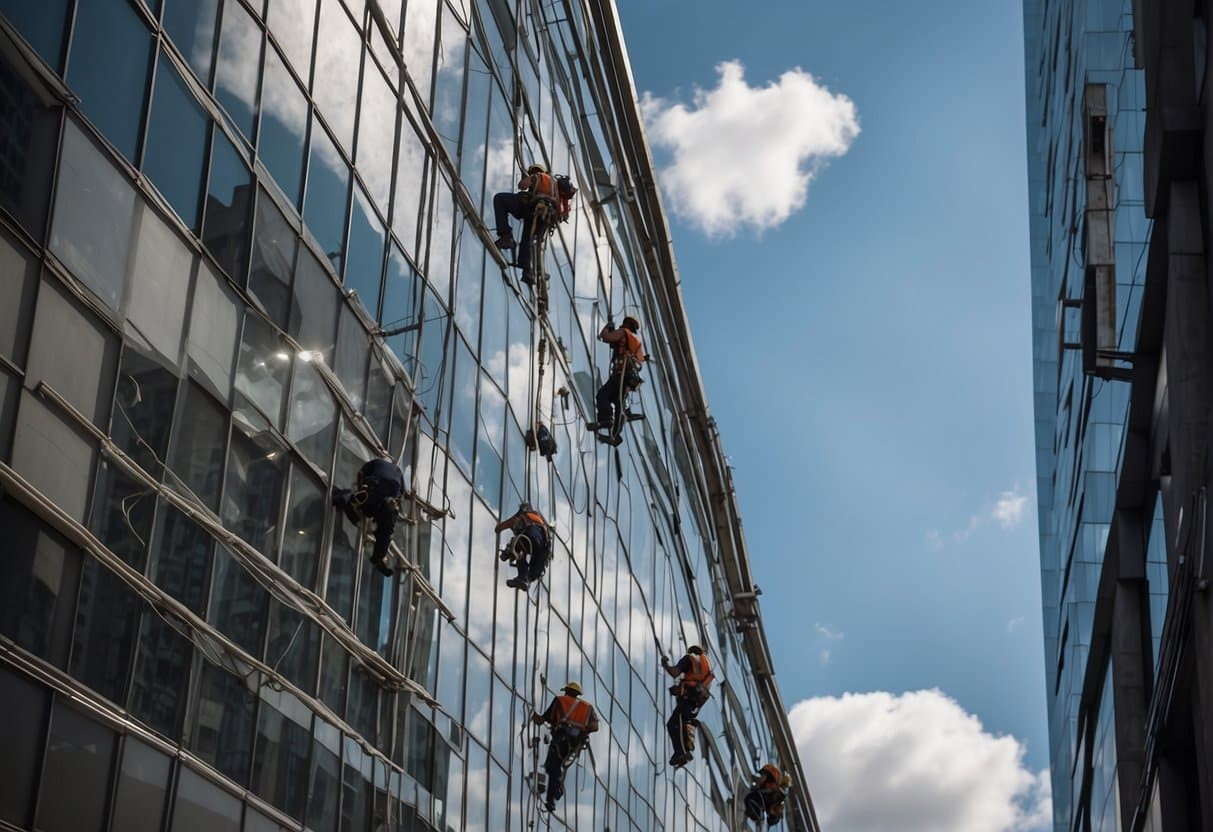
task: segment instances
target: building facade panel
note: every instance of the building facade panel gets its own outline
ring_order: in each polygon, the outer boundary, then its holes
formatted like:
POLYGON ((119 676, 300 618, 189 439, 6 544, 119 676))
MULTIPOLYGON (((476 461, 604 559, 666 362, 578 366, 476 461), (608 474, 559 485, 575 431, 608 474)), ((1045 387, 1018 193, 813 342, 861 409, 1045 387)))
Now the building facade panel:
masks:
POLYGON ((39 5, 0 0, 0 465, 0 506, 10 554, 0 576, 3 702, 19 703, 24 723, 4 728, 13 773, 0 796, 0 823, 19 829, 426 829, 523 828, 540 818, 534 778, 543 752, 523 725, 568 680, 578 681, 604 724, 570 775, 551 825, 574 829, 734 830, 750 773, 772 759, 794 774, 787 826, 817 829, 774 680, 735 506, 690 346, 670 253, 650 253, 661 208, 654 191, 637 201, 636 182, 653 180, 620 38, 610 3, 402 0, 79 0, 39 5), (492 242, 492 194, 513 189, 520 168, 534 160, 571 175, 580 189, 570 218, 546 242, 547 315, 492 242), (625 313, 640 316, 653 359, 619 450, 598 444, 585 429, 607 357, 597 331, 625 313), (400 461, 409 496, 393 544, 394 576, 373 570, 362 534, 329 508, 328 496, 376 454, 400 461), (663 725, 670 701, 658 657, 697 643, 709 649, 717 677, 695 761, 672 772, 663 725), (544 580, 527 595, 506 587, 493 526, 527 499, 554 525, 554 555, 544 580), (560 449, 550 462, 528 448, 524 435, 543 421, 560 449))

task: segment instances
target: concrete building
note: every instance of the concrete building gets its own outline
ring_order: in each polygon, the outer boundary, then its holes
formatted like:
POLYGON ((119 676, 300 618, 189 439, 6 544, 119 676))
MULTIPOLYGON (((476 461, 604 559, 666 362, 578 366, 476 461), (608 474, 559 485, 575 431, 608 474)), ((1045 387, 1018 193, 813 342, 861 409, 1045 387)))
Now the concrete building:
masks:
POLYGON ((618 20, 611 0, 0 0, 0 531, 0 747, 0 828, 19 830, 506 830, 541 824, 577 830, 737 830, 749 775, 771 760, 792 774, 786 828, 818 829, 775 678, 731 480, 699 374, 618 20), (533 160, 571 175, 581 192, 544 249, 547 315, 493 244, 492 200, 533 160), (567 794, 548 821, 540 819, 535 775, 543 749, 524 725, 569 679, 580 683, 604 725, 568 775, 567 794), (388 578, 369 567, 363 535, 328 507, 329 494, 375 454, 398 459, 408 483, 388 578), (609 357, 597 331, 627 313, 640 317, 651 361, 618 450, 596 442, 585 427, 609 357), (693 763, 674 772, 663 724, 671 702, 659 656, 704 644, 717 676, 693 763), (554 526, 555 553, 542 581, 526 593, 507 588, 493 527, 526 499, 554 526), (551 462, 528 449, 525 435, 543 421, 560 447, 551 462))

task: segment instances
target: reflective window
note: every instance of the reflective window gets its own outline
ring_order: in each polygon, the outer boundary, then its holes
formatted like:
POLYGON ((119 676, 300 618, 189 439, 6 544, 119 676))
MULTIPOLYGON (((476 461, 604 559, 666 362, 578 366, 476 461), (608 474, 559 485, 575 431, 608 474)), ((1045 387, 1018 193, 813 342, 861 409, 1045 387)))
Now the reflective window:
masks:
POLYGON ((204 260, 199 266, 193 299, 188 347, 188 353, 192 360, 191 375, 222 401, 227 402, 229 398, 236 342, 243 308, 232 291, 204 260))
POLYGON ((210 120, 181 77, 173 63, 162 53, 159 62, 151 106, 143 169, 188 227, 197 229, 203 173, 210 120))
POLYGON ((141 203, 139 228, 128 305, 128 326, 176 367, 179 359, 186 307, 194 257, 193 253, 151 207, 141 203))
POLYGON ((131 712, 149 726, 174 741, 179 739, 193 650, 190 642, 160 616, 151 612, 144 612, 129 704, 131 712))
POLYGON ((352 738, 346 736, 343 743, 343 762, 341 820, 341 830, 353 832, 367 828, 371 804, 371 759, 352 738))
POLYGON ((409 120, 402 119, 397 151, 397 179, 395 187, 395 212, 393 216, 393 227, 402 242, 406 253, 416 261, 420 260, 422 253, 417 244, 420 213, 425 192, 424 179, 428 161, 426 146, 409 120))
POLYGON ((458 159, 458 149, 461 115, 467 34, 445 3, 442 7, 442 24, 440 41, 436 50, 437 58, 437 72, 434 85, 433 117, 435 128, 452 158, 458 159))
POLYGON ((414 379, 417 390, 417 397, 426 412, 432 416, 435 412, 437 401, 441 386, 439 380, 444 369, 443 360, 445 345, 447 314, 430 290, 426 290, 422 315, 421 344, 421 352, 414 379))
POLYGON ((161 511, 161 519, 151 576, 156 584, 196 613, 203 614, 210 573, 210 563, 213 540, 207 532, 171 505, 163 505, 161 511))
POLYGON ((280 525, 280 507, 285 488, 286 449, 263 424, 250 423, 235 417, 228 463, 222 515, 225 526, 268 557, 274 559, 280 525))
POLYGON ((244 284, 244 272, 247 262, 250 213, 253 186, 249 169, 228 138, 219 131, 215 131, 212 149, 210 177, 206 199, 202 239, 220 267, 239 284, 244 284))
POLYGON ((281 425, 285 391, 291 368, 291 357, 288 346, 273 329, 260 318, 254 315, 247 315, 240 347, 235 385, 236 389, 251 401, 265 418, 276 427, 281 425))
POLYGON ((103 826, 115 743, 114 732, 72 709, 59 700, 54 706, 47 746, 38 813, 38 828, 47 832, 79 832, 86 829, 99 829, 103 826), (65 783, 71 783, 71 799, 64 799, 60 791, 65 783))
POLYGON ((439 177, 435 186, 434 203, 430 225, 429 259, 425 272, 427 279, 444 301, 449 298, 452 264, 453 234, 458 215, 454 207, 451 188, 445 178, 439 177))
POLYGON ((297 464, 292 467, 290 495, 283 536, 281 560, 281 567, 305 587, 312 588, 315 582, 318 563, 326 520, 330 513, 323 486, 302 466, 297 464))
POLYGON ((32 3, 27 0, 0 0, 0 11, 51 67, 57 70, 61 69, 64 30, 69 4, 68 0, 44 0, 38 3, 32 3))
POLYGON ((306 84, 310 76, 312 45, 316 19, 316 0, 269 0, 267 19, 270 29, 298 74, 306 84))
POLYGON ((267 44, 261 103, 262 118, 258 138, 259 157, 296 209, 300 204, 308 112, 308 105, 303 93, 275 48, 267 44))
POLYGON ((247 782, 250 766, 256 697, 250 690, 245 680, 209 662, 204 662, 201 666, 196 703, 190 731, 189 747, 192 752, 239 784, 247 782))
POLYGON ((7 664, 0 664, 0 699, 12 714, 21 714, 22 718, 0 720, 0 747, 5 748, 6 774, 0 780, 0 819, 22 827, 29 826, 33 810, 50 698, 46 690, 32 682, 25 674, 11 670, 7 664))
POLYGON ((0 353, 21 368, 25 365, 30 325, 32 320, 40 263, 22 247, 18 246, 6 232, 0 231, 0 353))
POLYGON ((163 15, 163 27, 204 84, 209 87, 218 5, 219 0, 166 0, 163 15))
POLYGON ((94 423, 103 424, 108 405, 113 368, 111 361, 116 354, 117 342, 109 329, 101 326, 95 316, 82 312, 78 304, 53 281, 44 281, 40 290, 31 337, 25 382, 31 389, 40 381, 45 381, 94 423), (72 350, 64 349, 63 333, 72 333, 72 350))
POLYGON ((261 656, 269 594, 228 551, 223 545, 217 545, 214 554, 215 567, 208 619, 218 630, 251 655, 261 656))
POLYGON ((56 193, 56 206, 50 244, 52 249, 76 275, 112 309, 117 310, 122 300, 136 196, 128 181, 70 119, 64 133, 61 164, 56 193))
POLYGON ((137 570, 143 572, 148 542, 151 536, 152 521, 156 503, 154 490, 129 477, 103 459, 100 464, 94 496, 90 529, 108 548, 137 570))
POLYGON ((41 528, 42 522, 24 508, 6 500, 0 503, 0 528, 5 531, 7 556, 0 560, 0 630, 20 646, 60 667, 66 666, 72 631, 75 601, 80 576, 81 554, 60 538, 41 528))
POLYGON ((22 390, 13 436, 11 462, 14 469, 76 520, 83 522, 96 451, 95 444, 76 428, 64 421, 59 411, 50 409, 39 397, 27 390, 22 390))
POLYGON ((308 765, 311 746, 311 713, 299 699, 286 692, 277 692, 268 687, 261 687, 262 701, 257 723, 257 740, 251 784, 253 791, 281 810, 295 818, 302 818, 306 802, 308 765))
POLYGON ((319 635, 317 625, 294 610, 272 600, 269 618, 269 634, 265 654, 265 662, 279 671, 306 693, 314 694, 319 644, 319 635))
POLYGON ((378 319, 381 280, 384 270, 384 228, 360 187, 355 186, 351 224, 344 284, 347 292, 353 290, 373 321, 378 319))
POLYGON ((370 348, 369 341, 366 331, 355 315, 348 307, 343 305, 342 310, 337 352, 334 369, 336 374, 354 407, 360 411, 363 407, 363 399, 365 388, 365 379, 370 348))
POLYGON ((476 401, 479 371, 478 365, 461 338, 456 338, 454 383, 452 392, 449 451, 467 475, 471 473, 475 433, 476 401))
MULTIPOLYGON (((469 50, 468 80, 459 159, 460 174, 469 191, 473 204, 480 205, 483 199, 484 173, 487 154, 487 139, 490 99, 493 88, 493 79, 476 50, 469 50)), ((513 172, 512 163, 508 169, 513 172)))
POLYGON ((337 406, 331 392, 313 363, 315 359, 305 360, 301 355, 295 363, 288 420, 287 436, 306 457, 326 471, 331 462, 336 433, 337 406))
POLYGON ((405 64, 422 100, 428 102, 434 61, 434 50, 437 34, 438 0, 411 0, 406 4, 404 25, 402 36, 402 47, 405 64))
POLYGON ((288 332, 310 354, 306 359, 300 355, 301 360, 319 360, 327 364, 332 362, 339 302, 337 288, 323 268, 306 247, 300 247, 294 285, 288 332))
POLYGON ((347 150, 352 150, 361 57, 362 52, 359 34, 338 0, 320 0, 319 27, 316 44, 316 64, 313 85, 313 96, 317 106, 341 146, 347 150))
POLYGON ((310 796, 307 811, 307 826, 319 832, 336 832, 340 779, 340 759, 341 735, 335 727, 318 717, 315 721, 315 733, 310 774, 310 796))
MULTIPOLYGON (((394 330, 418 324, 418 296, 419 280, 417 274, 397 246, 393 244, 390 249, 387 274, 380 320, 385 330, 394 330)), ((415 328, 411 331, 385 336, 385 340, 407 369, 412 367, 411 359, 417 344, 419 332, 415 328)))
POLYGON ((368 192, 383 216, 387 216, 390 206, 391 182, 397 118, 397 102, 395 94, 374 62, 367 60, 364 72, 360 119, 358 129, 358 146, 355 164, 367 185, 368 192))
POLYGON ((125 702, 138 626, 141 602, 125 582, 95 560, 89 559, 84 563, 76 620, 75 639, 72 649, 71 674, 105 697, 117 703, 125 702))
POLYGON ((253 137, 259 71, 261 64, 262 30, 239 2, 229 2, 224 4, 216 71, 215 96, 235 124, 247 138, 253 137))
POLYGON ((125 451, 146 471, 158 479, 161 474, 161 462, 166 459, 176 397, 178 380, 175 374, 165 369, 163 365, 142 353, 133 341, 128 341, 122 357, 111 422, 111 435, 117 445, 125 451))
POLYGON ((349 664, 349 653, 331 636, 324 634, 322 638, 322 653, 319 684, 319 698, 336 714, 345 714, 345 709, 349 664))
MULTIPOLYGON (((59 105, 45 106, 39 96, 4 59, 0 59, 0 94, 6 103, 0 110, 0 135, 4 136, 4 175, 0 177, 0 205, 15 216, 36 241, 42 242, 59 120, 61 109, 59 105)), ((0 9, 9 14, 9 2, 0 2, 0 9)))
POLYGON ((474 349, 479 342, 479 333, 481 313, 481 295, 485 258, 485 248, 476 235, 472 223, 465 222, 462 233, 456 284, 455 319, 457 325, 474 349))
POLYGON ((249 285, 250 290, 262 304, 273 321, 282 327, 286 327, 291 298, 291 280, 294 269, 297 244, 297 234, 269 196, 262 190, 257 203, 255 231, 249 285))
MULTIPOLYGON (((325 597, 330 606, 348 622, 351 618, 353 607, 353 588, 357 565, 356 560, 359 544, 357 527, 342 518, 334 521, 334 529, 327 588, 325 597)), ((333 479, 334 486, 352 487, 358 470, 371 456, 370 452, 346 423, 343 423, 333 479)))
POLYGON ((77 6, 66 79, 74 94, 79 97, 81 110, 128 160, 136 159, 151 58, 152 38, 145 24, 126 0, 95 0, 77 6))
POLYGON ((392 378, 383 362, 376 355, 372 359, 368 382, 365 416, 382 443, 386 445, 391 414, 392 378))
POLYGON ((182 767, 178 783, 173 813, 171 832, 236 832, 240 829, 241 803, 237 798, 186 767, 182 767))
POLYGON ((123 751, 111 828, 125 832, 160 832, 164 812, 167 784, 171 762, 168 757, 128 734, 123 743, 123 751))
POLYGON ((227 413, 194 384, 188 384, 182 408, 178 415, 178 424, 169 463, 183 486, 188 488, 212 510, 217 510, 224 461, 227 432, 227 413))
POLYGON ((314 119, 311 134, 312 138, 304 212, 304 219, 308 229, 315 237, 335 273, 342 274, 343 252, 350 171, 325 130, 314 119))

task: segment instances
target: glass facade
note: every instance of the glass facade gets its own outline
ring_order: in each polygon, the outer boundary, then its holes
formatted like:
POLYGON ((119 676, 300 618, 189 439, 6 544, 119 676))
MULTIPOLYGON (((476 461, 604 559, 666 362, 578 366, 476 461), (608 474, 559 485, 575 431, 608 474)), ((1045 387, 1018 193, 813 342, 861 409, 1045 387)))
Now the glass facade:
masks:
MULTIPOLYGON (((1151 226, 1144 209, 1142 159, 1145 124, 1143 73, 1135 66, 1132 4, 1124 0, 1024 0, 1026 80, 1037 489, 1054 822, 1056 830, 1121 828, 1115 801, 1116 741, 1110 729, 1112 701, 1109 681, 1094 708, 1083 703, 1101 570, 1112 522, 1126 433, 1130 388, 1116 372, 1126 365, 1114 357, 1133 354, 1137 340, 1151 226), (1110 371, 1092 373, 1084 364, 1084 326, 1093 326, 1096 263, 1111 262, 1115 285, 1098 290, 1114 298, 1110 371), (1095 173, 1089 157, 1110 145, 1108 166, 1095 173), (1112 211, 1105 240, 1094 230, 1103 209, 1112 211), (1096 204, 1091 194, 1111 194, 1110 205, 1096 204)), ((1150 586, 1165 597, 1165 553, 1163 549, 1162 587, 1150 586)), ((1096 679, 1110 678, 1110 668, 1100 667, 1096 679)))
MULTIPOLYGON (((634 168, 651 169, 610 114, 636 101, 610 92, 601 4, 433 0, 0 0, 0 524, 9 540, 0 578, 0 700, 23 715, 0 726, 8 775, 0 785, 0 821, 20 829, 240 830, 521 829, 536 821, 538 753, 519 728, 570 678, 579 682, 604 725, 570 775, 552 827, 587 830, 734 830, 742 785, 767 760, 800 772, 755 613, 739 614, 737 575, 724 567, 722 529, 740 539, 740 523, 705 472, 684 398, 702 383, 674 359, 684 312, 646 255, 651 233, 624 200, 634 168), (571 215, 546 244, 547 318, 492 244, 490 202, 531 159, 572 175, 580 190, 571 215), (655 363, 633 406, 645 412, 616 452, 584 429, 607 356, 595 335, 611 314, 640 314, 655 363), (328 495, 376 453, 400 460, 410 496, 394 540, 399 573, 385 578, 368 565, 361 535, 329 508, 328 495), (657 658, 695 643, 706 645, 718 677, 696 760, 677 773, 666 768, 667 679, 657 658), (546 578, 528 595, 504 588, 493 526, 526 498, 549 518, 557 541, 546 578), (523 435, 541 418, 560 447, 551 463, 528 450, 523 435)), ((806 784, 797 783, 788 802, 788 827, 816 830, 806 784)))

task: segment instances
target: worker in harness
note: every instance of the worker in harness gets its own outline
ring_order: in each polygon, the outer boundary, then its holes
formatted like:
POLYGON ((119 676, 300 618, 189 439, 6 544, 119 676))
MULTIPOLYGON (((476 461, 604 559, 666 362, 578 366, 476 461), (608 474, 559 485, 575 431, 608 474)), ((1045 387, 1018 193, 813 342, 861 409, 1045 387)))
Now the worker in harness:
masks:
POLYGON ((557 180, 541 164, 533 163, 518 183, 518 192, 503 192, 495 194, 493 200, 497 238, 495 244, 499 249, 506 250, 519 246, 515 264, 523 270, 522 281, 530 285, 534 284, 534 276, 530 268, 531 250, 531 241, 535 233, 535 216, 537 208, 543 205, 552 222, 560 215, 561 189, 557 180), (513 217, 523 222, 523 231, 518 244, 514 241, 508 217, 513 217))
POLYGON ((551 553, 550 535, 545 519, 524 500, 514 515, 498 523, 494 529, 497 534, 509 529, 514 535, 501 551, 500 560, 509 562, 517 568, 519 574, 506 582, 509 587, 526 590, 530 583, 542 577, 551 553))
POLYGON ((639 387, 642 382, 640 371, 643 364, 647 359, 639 335, 640 323, 635 317, 626 316, 618 329, 610 319, 599 335, 598 339, 612 346, 612 357, 609 376, 598 392, 596 398, 597 421, 590 423, 587 427, 593 431, 608 430, 606 436, 598 435, 600 440, 613 445, 620 445, 623 422, 626 417, 625 403, 627 395, 639 387))
POLYGON ((578 683, 569 681, 543 714, 534 713, 531 720, 537 724, 548 724, 551 728, 551 739, 544 765, 548 780, 545 808, 550 812, 554 810, 555 804, 564 794, 564 773, 588 741, 589 734, 596 732, 600 728, 592 705, 579 698, 582 692, 578 683))
POLYGON ((343 513, 350 522, 359 525, 365 517, 374 520, 374 545, 370 560, 377 570, 386 576, 394 574, 392 568, 387 564, 386 559, 399 510, 399 501, 404 489, 404 477, 399 467, 391 459, 375 458, 363 465, 357 475, 355 489, 334 488, 330 504, 343 513))
POLYGON ((681 767, 692 759, 695 745, 695 731, 699 726, 698 713, 710 696, 710 684, 714 676, 704 649, 697 645, 692 645, 677 663, 671 664, 667 656, 662 655, 661 664, 666 672, 679 680, 669 689, 675 698, 674 710, 667 723, 667 729, 674 752, 669 762, 673 767, 681 767))
POLYGON ((755 776, 755 783, 744 798, 745 814, 750 820, 759 821, 765 817, 768 827, 776 825, 783 817, 784 804, 791 781, 790 775, 781 773, 778 767, 773 764, 766 764, 755 776))

